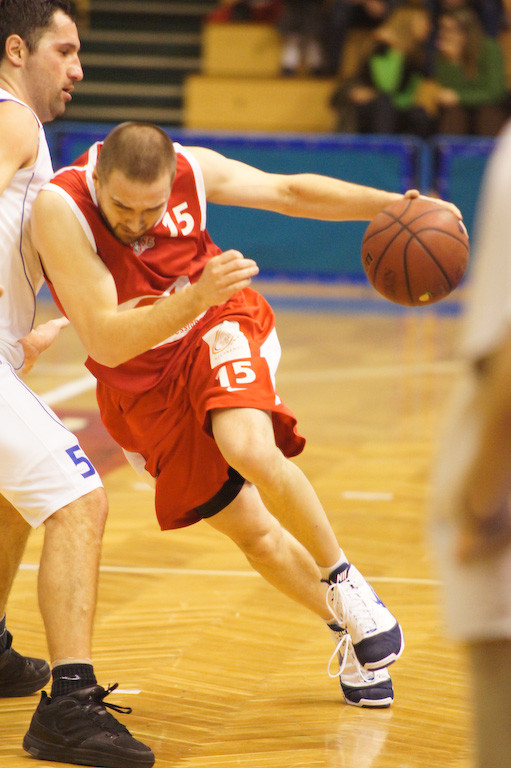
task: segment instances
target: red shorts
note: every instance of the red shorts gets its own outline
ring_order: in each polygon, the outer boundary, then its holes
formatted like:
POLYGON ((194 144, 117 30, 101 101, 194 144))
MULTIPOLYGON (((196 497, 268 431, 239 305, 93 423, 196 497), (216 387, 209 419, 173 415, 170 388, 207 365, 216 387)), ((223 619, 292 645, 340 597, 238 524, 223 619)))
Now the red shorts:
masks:
POLYGON ((165 379, 156 387, 142 394, 124 394, 98 382, 98 401, 103 422, 114 439, 127 451, 141 455, 146 470, 156 479, 156 513, 161 528, 165 530, 190 525, 221 510, 233 500, 243 485, 243 478, 228 466, 211 435, 210 411, 216 408, 249 407, 272 412, 276 444, 286 456, 295 456, 303 450, 305 439, 296 432, 296 417, 281 401, 274 388, 274 377, 280 357, 280 347, 275 329, 273 312, 262 296, 250 290, 250 302, 245 311, 228 312, 214 321, 214 326, 201 329, 200 335, 192 341, 187 337, 175 343, 189 345, 185 361, 178 373, 165 379))

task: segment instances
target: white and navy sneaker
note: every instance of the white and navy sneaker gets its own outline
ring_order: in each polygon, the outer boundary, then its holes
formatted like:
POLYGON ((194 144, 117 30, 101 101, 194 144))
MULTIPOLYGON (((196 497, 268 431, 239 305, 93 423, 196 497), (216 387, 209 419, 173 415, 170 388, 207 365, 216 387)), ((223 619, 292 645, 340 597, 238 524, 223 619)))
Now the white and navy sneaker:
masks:
POLYGON ((327 606, 339 626, 349 632, 357 659, 362 666, 369 670, 376 670, 384 668, 398 659, 404 648, 404 640, 402 630, 398 622, 354 565, 350 564, 330 577, 330 584, 327 591, 327 606))
POLYGON ((330 634, 336 643, 336 647, 329 661, 327 670, 330 677, 339 677, 341 689, 346 703, 355 706, 367 708, 388 708, 393 702, 394 696, 392 682, 387 669, 375 670, 368 670, 361 666, 356 656, 349 633, 340 627, 329 626, 330 634), (333 659, 338 660, 339 668, 335 673, 331 671, 333 659))

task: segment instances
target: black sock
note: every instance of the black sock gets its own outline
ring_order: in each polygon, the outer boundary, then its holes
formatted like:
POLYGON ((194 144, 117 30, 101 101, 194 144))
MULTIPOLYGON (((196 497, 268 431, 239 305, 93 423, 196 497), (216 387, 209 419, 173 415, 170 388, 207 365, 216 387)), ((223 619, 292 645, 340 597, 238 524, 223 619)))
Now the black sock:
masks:
POLYGON ((96 679, 92 665, 83 663, 57 665, 52 671, 53 682, 52 682, 51 697, 62 696, 76 690, 86 688, 97 685, 96 679))

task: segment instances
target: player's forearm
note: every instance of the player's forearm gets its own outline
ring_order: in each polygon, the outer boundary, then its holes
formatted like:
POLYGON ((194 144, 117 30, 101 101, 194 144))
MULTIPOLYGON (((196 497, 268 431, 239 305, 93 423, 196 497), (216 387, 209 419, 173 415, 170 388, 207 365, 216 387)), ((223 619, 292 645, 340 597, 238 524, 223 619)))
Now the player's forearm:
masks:
POLYGON ((151 305, 113 313, 107 316, 90 318, 92 323, 76 328, 88 354, 97 362, 108 367, 115 367, 158 345, 196 319, 207 308, 193 290, 186 289, 159 300, 151 305))
POLYGON ((209 308, 227 301, 231 296, 247 287, 259 269, 253 260, 244 258, 238 251, 229 250, 211 258, 197 282, 171 295, 157 300, 154 304, 120 312, 113 308, 100 312, 91 310, 88 302, 84 311, 78 317, 77 330, 90 356, 98 362, 109 367, 114 367, 159 344, 194 320, 209 308))
POLYGON ((390 192, 314 174, 299 174, 288 178, 288 188, 283 198, 283 204, 280 212, 293 216, 314 218, 333 221, 370 220, 386 206, 402 197, 400 193, 390 192))

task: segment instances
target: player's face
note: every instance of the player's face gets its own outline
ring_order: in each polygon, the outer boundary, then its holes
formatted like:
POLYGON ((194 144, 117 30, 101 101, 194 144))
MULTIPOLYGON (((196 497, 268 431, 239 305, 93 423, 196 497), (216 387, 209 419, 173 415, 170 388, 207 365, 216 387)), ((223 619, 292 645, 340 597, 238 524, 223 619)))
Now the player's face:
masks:
POLYGON ((95 174, 94 179, 99 208, 109 228, 118 240, 124 244, 129 244, 137 240, 158 222, 165 210, 171 190, 171 183, 170 174, 166 172, 155 181, 150 183, 145 183, 128 179, 120 170, 113 170, 106 181, 101 182, 95 174))
POLYGON ((41 37, 34 52, 30 53, 24 49, 27 56, 26 67, 26 84, 32 107, 42 122, 50 121, 64 113, 67 104, 70 100, 75 83, 84 77, 78 54, 80 46, 77 28, 73 21, 60 10, 54 14, 52 24, 41 37))

